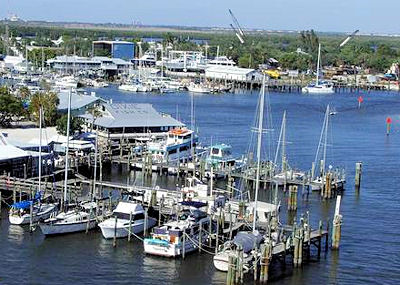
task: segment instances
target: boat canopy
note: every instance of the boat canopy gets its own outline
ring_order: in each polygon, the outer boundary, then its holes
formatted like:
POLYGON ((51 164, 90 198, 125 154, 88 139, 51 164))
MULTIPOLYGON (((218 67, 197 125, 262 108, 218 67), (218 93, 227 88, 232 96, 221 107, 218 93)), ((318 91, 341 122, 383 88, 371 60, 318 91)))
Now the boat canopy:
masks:
POLYGON ((31 204, 32 204, 32 200, 24 200, 26 201, 17 202, 11 205, 12 208, 19 209, 26 209, 30 208, 31 204))
POLYGON ((247 253, 254 249, 254 247, 255 243, 257 247, 258 247, 262 240, 262 236, 263 235, 246 232, 238 232, 233 241, 233 243, 237 246, 242 246, 243 252, 247 253))
POLYGON ((179 203, 182 204, 180 205, 192 207, 199 208, 206 206, 207 206, 207 204, 202 202, 196 201, 183 201, 179 203))
POLYGON ((30 208, 31 204, 37 202, 35 201, 39 201, 41 197, 41 195, 40 191, 38 192, 37 192, 32 200, 26 200, 18 202, 15 203, 11 205, 12 208, 19 209, 25 209, 30 208))

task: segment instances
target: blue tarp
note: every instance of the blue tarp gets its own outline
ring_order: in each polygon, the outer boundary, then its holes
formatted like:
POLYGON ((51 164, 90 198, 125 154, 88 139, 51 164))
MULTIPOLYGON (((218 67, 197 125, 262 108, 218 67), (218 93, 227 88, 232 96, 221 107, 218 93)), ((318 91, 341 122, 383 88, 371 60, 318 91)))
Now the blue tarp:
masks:
POLYGON ((30 204, 31 205, 33 201, 31 200, 27 200, 29 201, 23 201, 12 204, 11 206, 16 209, 26 209, 30 208, 30 204))
POLYGON ((37 202, 35 201, 39 201, 41 197, 41 193, 37 191, 33 199, 31 200, 27 200, 15 203, 10 206, 16 209, 26 209, 30 208, 31 204, 37 202))

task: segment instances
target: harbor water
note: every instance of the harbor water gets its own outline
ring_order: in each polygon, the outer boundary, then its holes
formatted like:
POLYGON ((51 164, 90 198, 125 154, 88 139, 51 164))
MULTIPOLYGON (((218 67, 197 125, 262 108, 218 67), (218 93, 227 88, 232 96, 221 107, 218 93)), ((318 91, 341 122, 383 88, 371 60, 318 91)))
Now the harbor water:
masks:
MULTIPOLYGON (((338 113, 330 117, 332 124, 328 149, 327 164, 346 168, 347 182, 342 200, 341 212, 343 216, 342 237, 339 250, 322 253, 321 260, 293 269, 289 265, 284 274, 271 270, 270 284, 398 284, 400 280, 400 246, 399 229, 400 197, 399 193, 400 177, 400 97, 398 93, 380 92, 364 92, 329 95, 269 94, 275 138, 278 134, 283 111, 287 110, 287 156, 291 167, 309 171, 317 148, 326 105, 330 104, 338 113), (363 162, 363 171, 360 192, 354 191, 354 180, 355 164, 358 160, 363 162), (386 135, 386 117, 392 117, 391 135, 386 135), (359 110, 357 98, 361 95, 365 99, 359 110)), ((212 261, 212 255, 205 253, 195 253, 176 260, 144 255, 142 242, 134 238, 130 243, 125 239, 118 240, 116 249, 112 245, 112 241, 103 239, 99 230, 83 233, 45 238, 38 229, 31 234, 27 227, 10 226, 7 217, 7 211, 3 209, 0 225, 0 284, 225 284, 227 274, 215 271, 212 261)), ((222 142, 232 145, 234 154, 240 156, 247 151, 258 98, 258 91, 241 93, 216 95, 193 95, 195 124, 203 144, 222 142)), ((171 114, 190 126, 191 118, 191 95, 186 92, 166 94, 124 93, 112 88, 94 89, 99 97, 123 103, 151 103, 159 111, 171 114)), ((317 192, 302 196, 300 192, 297 215, 310 211, 312 225, 317 228, 319 219, 324 221, 333 217, 335 199, 322 202, 317 192)), ((103 175, 103 179, 133 183, 140 175, 128 172, 117 165, 103 175)), ((176 181, 170 181, 165 177, 159 178, 154 175, 150 182, 161 187, 173 186, 176 181)), ((286 218, 286 196, 281 192, 283 222, 286 218)), ((261 199, 267 199, 271 193, 261 188, 261 199)), ((253 283, 250 275, 246 283, 253 283)))

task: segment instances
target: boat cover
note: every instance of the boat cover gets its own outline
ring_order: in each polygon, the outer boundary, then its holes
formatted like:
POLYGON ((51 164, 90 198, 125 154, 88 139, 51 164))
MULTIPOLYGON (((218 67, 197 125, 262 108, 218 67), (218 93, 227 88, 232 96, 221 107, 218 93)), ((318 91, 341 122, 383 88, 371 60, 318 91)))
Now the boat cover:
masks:
POLYGON ((41 195, 40 191, 38 192, 37 192, 32 200, 26 200, 18 202, 15 203, 10 206, 16 209, 25 209, 30 208, 31 204, 37 202, 35 201, 39 201, 41 197, 41 195))
POLYGON ((237 246, 241 245, 243 250, 243 252, 247 253, 254 249, 254 245, 258 246, 261 242, 262 240, 262 236, 263 235, 246 232, 238 232, 233 241, 233 243, 237 246))
POLYGON ((188 206, 192 207, 199 208, 206 206, 207 206, 207 204, 202 202, 196 201, 183 201, 179 203, 184 206, 188 206))

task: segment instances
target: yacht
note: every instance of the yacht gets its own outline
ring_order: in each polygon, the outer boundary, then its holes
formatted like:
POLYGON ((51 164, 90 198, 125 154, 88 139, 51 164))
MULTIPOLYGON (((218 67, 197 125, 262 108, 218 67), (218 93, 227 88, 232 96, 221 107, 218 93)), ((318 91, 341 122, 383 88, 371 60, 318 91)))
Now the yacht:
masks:
POLYGON ((229 57, 223 56, 218 56, 213 59, 214 60, 209 60, 207 64, 207 67, 219 65, 220 66, 235 66, 236 64, 233 60, 228 58, 229 57))
POLYGON ((185 128, 180 129, 176 128, 169 131, 168 134, 167 139, 159 142, 149 142, 147 148, 152 155, 153 162, 161 163, 175 161, 180 161, 187 158, 191 157, 192 148, 195 147, 198 140, 193 131, 185 128))
POLYGON ((217 144, 213 145, 209 148, 209 152, 206 159, 206 168, 209 170, 212 166, 214 171, 220 171, 228 169, 229 167, 233 170, 241 168, 243 165, 243 161, 236 159, 232 156, 232 147, 229 145, 223 143, 221 144, 217 144))
POLYGON ((146 229, 150 229, 156 225, 157 220, 148 216, 146 223, 145 220, 144 210, 142 205, 132 201, 120 201, 117 206, 113 213, 112 217, 100 223, 99 224, 103 237, 107 239, 110 239, 114 237, 114 233, 117 238, 127 237, 129 232, 129 225, 131 228, 131 233, 136 234, 143 232, 146 225, 146 229), (130 221, 131 215, 132 213, 132 218, 130 221))
POLYGON ((52 203, 41 203, 39 198, 35 198, 37 199, 23 201, 12 204, 10 210, 9 214, 9 218, 10 224, 21 225, 30 224, 32 219, 32 223, 35 223, 45 219, 49 218, 51 214, 55 213, 57 210, 57 205, 52 203), (32 215, 31 212, 31 206, 32 208, 32 215))
POLYGON ((201 236, 200 235, 199 229, 201 223, 203 229, 208 229, 210 223, 210 219, 205 212, 196 209, 196 210, 191 209, 189 210, 185 210, 179 215, 178 220, 173 220, 168 222, 162 226, 154 228, 150 238, 144 239, 144 252, 147 254, 169 257, 176 257, 182 255, 184 250, 185 254, 189 253, 198 249, 198 244, 199 239, 202 243, 206 242, 207 234, 204 230, 201 236))
POLYGON ((121 84, 118 88, 119 90, 131 92, 137 92, 138 90, 137 86, 132 84, 121 84))
POLYGON ((93 229, 97 226, 96 214, 96 202, 84 202, 77 206, 72 207, 72 209, 62 212, 57 215, 45 220, 44 222, 39 224, 41 230, 43 234, 47 236, 50 235, 64 234, 77 232, 81 232, 87 230, 93 229))

